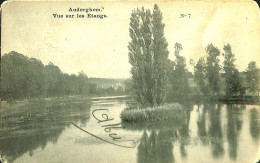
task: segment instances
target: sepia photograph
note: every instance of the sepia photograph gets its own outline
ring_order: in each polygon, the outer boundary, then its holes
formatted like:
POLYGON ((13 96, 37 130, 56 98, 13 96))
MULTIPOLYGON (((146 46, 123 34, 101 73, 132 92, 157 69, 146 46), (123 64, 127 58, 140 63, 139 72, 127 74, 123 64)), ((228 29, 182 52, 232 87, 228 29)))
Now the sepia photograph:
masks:
POLYGON ((1 8, 0 106, 0 162, 7 163, 256 163, 260 161, 260 8, 255 1, 248 0, 219 0, 215 1, 197 0, 136 0, 132 1, 116 0, 81 0, 76 1, 62 0, 10 0, 2 3, 1 8))

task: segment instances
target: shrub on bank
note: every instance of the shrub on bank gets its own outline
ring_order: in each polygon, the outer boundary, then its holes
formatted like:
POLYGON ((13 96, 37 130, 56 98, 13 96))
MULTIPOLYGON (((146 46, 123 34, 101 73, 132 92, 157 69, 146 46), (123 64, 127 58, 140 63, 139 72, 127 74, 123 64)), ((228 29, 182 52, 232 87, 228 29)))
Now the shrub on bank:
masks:
POLYGON ((156 121, 166 120, 177 121, 183 119, 186 115, 185 110, 182 105, 181 105, 177 103, 172 103, 174 104, 167 104, 155 107, 141 108, 128 108, 124 109, 121 113, 121 118, 123 121, 130 122, 134 122, 149 121, 147 122, 156 121))

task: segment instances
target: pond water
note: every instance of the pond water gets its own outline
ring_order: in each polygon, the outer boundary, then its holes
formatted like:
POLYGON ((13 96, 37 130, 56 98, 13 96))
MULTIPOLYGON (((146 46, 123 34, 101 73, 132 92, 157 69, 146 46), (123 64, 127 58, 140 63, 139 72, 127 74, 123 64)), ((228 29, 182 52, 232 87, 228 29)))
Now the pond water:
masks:
POLYGON ((74 99, 41 101, 18 104, 11 106, 1 104, 0 115, 0 158, 3 162, 18 163, 23 163, 34 162, 41 163, 61 162, 65 163, 90 162, 110 162, 149 163, 158 162, 163 163, 182 162, 254 162, 260 149, 260 105, 216 104, 190 104, 186 106, 186 117, 183 117, 183 123, 158 122, 151 124, 133 124, 121 123, 120 116, 120 112, 128 105, 132 103, 129 99, 109 97, 111 98, 95 98, 91 100, 78 100, 74 99))

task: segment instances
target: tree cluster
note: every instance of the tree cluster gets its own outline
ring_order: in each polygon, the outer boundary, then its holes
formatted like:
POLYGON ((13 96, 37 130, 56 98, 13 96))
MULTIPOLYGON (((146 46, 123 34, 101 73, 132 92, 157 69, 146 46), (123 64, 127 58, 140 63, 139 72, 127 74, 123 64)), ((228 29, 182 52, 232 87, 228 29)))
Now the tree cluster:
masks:
POLYGON ((96 84, 90 83, 87 76, 84 72, 79 72, 77 75, 64 73, 56 66, 51 62, 47 65, 44 65, 41 61, 34 58, 29 58, 25 56, 14 51, 10 52, 10 53, 3 55, 2 59, 1 90, 1 97, 3 100, 24 99, 50 97, 66 96, 71 95, 102 95, 121 93, 124 91, 122 90, 116 90, 112 87, 106 88, 98 88, 96 84))
POLYGON ((224 94, 228 97, 245 95, 247 90, 252 93, 259 92, 259 71, 255 63, 255 62, 250 63, 246 73, 247 83, 242 79, 246 76, 239 72, 234 63, 235 59, 234 55, 229 44, 224 46, 222 55, 224 59, 223 67, 221 67, 220 61, 221 51, 211 43, 205 49, 207 56, 206 58, 200 58, 194 67, 195 69, 194 76, 187 71, 185 58, 179 54, 184 49, 180 43, 176 43, 174 47, 175 49, 174 53, 175 57, 174 62, 168 59, 169 52, 167 48, 168 44, 164 36, 164 25, 162 21, 162 14, 157 5, 155 3, 153 11, 138 8, 132 11, 130 22, 130 27, 129 31, 131 40, 128 47, 129 51, 129 61, 132 66, 131 71, 132 76, 131 87, 136 98, 139 103, 144 106, 156 106, 166 102, 178 101, 188 99, 191 95, 190 83, 189 78, 193 78, 199 88, 199 91, 206 97, 217 98, 224 94))
POLYGON ((169 91, 167 97, 167 101, 172 102, 170 101, 176 100, 180 100, 185 99, 190 92, 190 90, 188 80, 188 72, 186 66, 186 58, 180 55, 180 51, 184 49, 180 43, 175 43, 175 50, 174 54, 175 56, 175 60, 173 61, 171 61, 171 68, 169 72, 169 82, 170 86, 169 91))
POLYGON ((247 92, 251 92, 252 94, 256 94, 259 90, 259 70, 256 65, 254 61, 249 63, 246 72, 242 73, 239 72, 235 65, 235 56, 232 52, 230 44, 224 45, 223 52, 222 54, 224 58, 223 67, 220 66, 220 50, 212 44, 209 44, 206 48, 207 55, 206 62, 204 58, 200 58, 197 63, 194 67, 195 71, 194 72, 194 78, 202 94, 207 97, 215 97, 219 95, 222 89, 224 90, 226 97, 239 96, 244 96, 247 92), (224 85, 225 86, 221 87, 221 82, 224 81, 224 85), (246 76, 247 80, 243 80, 246 76))

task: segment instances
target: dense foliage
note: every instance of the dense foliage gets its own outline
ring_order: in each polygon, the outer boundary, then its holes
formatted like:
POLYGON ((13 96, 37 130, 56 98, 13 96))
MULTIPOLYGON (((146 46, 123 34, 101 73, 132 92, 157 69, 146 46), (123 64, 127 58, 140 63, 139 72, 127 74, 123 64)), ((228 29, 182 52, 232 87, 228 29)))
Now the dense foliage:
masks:
POLYGON ((176 43, 174 47, 175 47, 175 53, 174 51, 175 59, 172 63, 172 66, 169 72, 170 80, 169 79, 170 86, 170 90, 168 95, 167 96, 167 101, 171 102, 174 100, 178 100, 184 99, 189 95, 190 91, 188 80, 188 72, 186 66, 186 58, 180 55, 180 51, 183 50, 182 46, 180 43, 176 43))
POLYGON ((206 58, 206 78, 208 82, 208 85, 211 95, 218 95, 220 91, 220 87, 219 83, 220 79, 220 65, 219 63, 220 61, 218 57, 220 54, 220 50, 216 47, 212 45, 214 44, 209 44, 206 48, 206 52, 208 55, 206 58))
POLYGON ((140 9, 133 10, 130 20, 130 29, 129 29, 131 40, 128 47, 129 51, 129 61, 132 66, 131 71, 133 82, 133 88, 135 96, 137 101, 144 105, 151 106, 160 105, 165 98, 167 92, 168 84, 168 71, 170 62, 168 58, 169 52, 167 48, 168 44, 164 36, 164 26, 165 26, 162 22, 162 14, 157 5, 153 5, 155 6, 152 14, 150 10, 145 10, 144 8, 140 9))
POLYGON ((77 75, 64 73, 56 66, 51 62, 47 65, 43 65, 41 61, 34 58, 29 58, 23 55, 13 51, 2 56, 2 62, 1 91, 1 98, 5 100, 20 99, 40 98, 45 97, 52 97, 68 95, 95 95, 118 94, 123 92, 122 88, 116 90, 112 87, 106 88, 99 88, 94 84, 89 82, 87 75, 83 72, 79 72, 77 75))
POLYGON ((259 95, 260 87, 259 81, 260 81, 259 69, 258 69, 255 61, 253 61, 249 63, 246 71, 247 85, 248 90, 250 93, 257 94, 259 95))
POLYGON ((129 61, 132 66, 131 70, 132 78, 127 84, 127 86, 133 89, 126 89, 135 95, 136 100, 143 106, 156 106, 166 102, 186 100, 201 94, 205 97, 216 99, 224 95, 228 98, 235 96, 243 97, 248 92, 254 94, 259 91, 259 70, 254 62, 250 63, 246 73, 247 83, 245 82, 243 73, 240 73, 235 66, 235 56, 232 52, 230 44, 225 45, 223 54, 224 59, 223 68, 220 63, 221 51, 211 43, 205 48, 206 56, 205 58, 200 58, 194 67, 194 76, 186 70, 186 59, 180 53, 183 49, 182 44, 176 42, 174 47, 175 49, 174 54, 175 58, 174 62, 168 59, 169 52, 167 48, 168 44, 164 36, 164 25, 162 22, 162 14, 157 5, 154 5, 153 14, 150 10, 140 9, 133 10, 130 19, 130 29, 129 29, 131 41, 128 46, 129 52, 129 61), (196 84, 196 89, 190 87, 195 80, 196 84))
POLYGON ((200 58, 194 67, 194 79, 199 87, 200 91, 205 97, 210 96, 214 98, 219 95, 222 90, 225 92, 225 97, 229 98, 233 96, 239 96, 243 97, 245 95, 257 95, 259 92, 259 69, 254 61, 249 63, 246 72, 239 72, 235 65, 235 56, 232 52, 230 44, 224 45, 224 51, 223 55, 224 59, 223 64, 223 68, 221 67, 220 62, 220 50, 212 44, 211 44, 206 47, 207 57, 205 62, 204 58, 200 58), (224 87, 220 84, 224 80, 224 87))
POLYGON ((233 95, 236 95, 240 93, 240 95, 243 95, 245 93, 245 89, 242 85, 242 80, 240 76, 239 77, 239 72, 235 66, 234 62, 235 62, 234 54, 232 53, 230 44, 228 44, 223 47, 224 52, 223 54, 224 58, 224 68, 223 66, 224 72, 224 74, 226 86, 225 92, 226 90, 226 95, 229 97, 233 95))
POLYGON ((207 85, 206 74, 205 70, 206 66, 205 60, 202 58, 200 58, 197 63, 194 67, 195 71, 194 72, 194 79, 196 82, 202 94, 206 97, 209 95, 209 89, 207 85))

